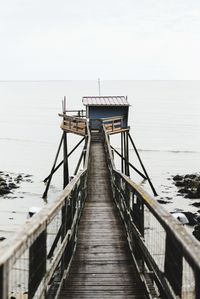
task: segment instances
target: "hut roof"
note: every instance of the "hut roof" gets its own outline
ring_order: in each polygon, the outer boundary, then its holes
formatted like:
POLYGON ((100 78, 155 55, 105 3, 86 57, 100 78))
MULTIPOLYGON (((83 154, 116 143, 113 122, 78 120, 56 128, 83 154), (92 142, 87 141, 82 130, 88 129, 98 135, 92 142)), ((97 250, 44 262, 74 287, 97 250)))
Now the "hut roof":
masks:
POLYGON ((129 104, 127 100, 127 97, 123 96, 86 96, 82 98, 82 101, 85 106, 129 106, 129 104))

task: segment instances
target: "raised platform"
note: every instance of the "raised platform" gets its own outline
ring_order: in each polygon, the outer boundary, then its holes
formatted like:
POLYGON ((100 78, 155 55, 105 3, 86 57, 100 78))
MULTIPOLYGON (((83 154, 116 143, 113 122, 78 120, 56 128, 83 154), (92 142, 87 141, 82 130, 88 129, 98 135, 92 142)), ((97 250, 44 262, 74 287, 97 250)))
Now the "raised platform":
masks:
POLYGON ((61 114, 58 115, 63 117, 63 121, 61 125, 61 127, 65 132, 69 133, 73 133, 78 135, 85 136, 87 133, 87 120, 84 118, 75 117, 61 114))

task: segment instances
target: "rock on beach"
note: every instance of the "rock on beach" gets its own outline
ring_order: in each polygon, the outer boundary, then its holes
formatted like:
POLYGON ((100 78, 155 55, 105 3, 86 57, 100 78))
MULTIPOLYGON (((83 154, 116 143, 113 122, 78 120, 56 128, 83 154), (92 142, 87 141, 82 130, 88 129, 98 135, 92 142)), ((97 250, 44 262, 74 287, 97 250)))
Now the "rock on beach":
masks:
POLYGON ((13 188, 17 188, 17 186, 12 182, 9 183, 8 180, 9 179, 7 179, 1 175, 0 178, 0 195, 5 195, 11 193, 11 191, 13 188))
MULTIPOLYGON (((200 174, 196 173, 195 174, 191 174, 181 175, 178 174, 173 177, 173 180, 175 185, 178 189, 178 194, 182 194, 185 198, 194 199, 200 199, 200 174)), ((200 241, 200 216, 199 216, 195 213, 188 212, 184 212, 189 221, 189 225, 194 226, 194 229, 192 233, 195 238, 199 241, 200 241)), ((192 205, 199 208, 200 206, 200 201, 196 201, 191 204, 192 205)), ((200 213, 200 209, 196 212, 200 213)))
POLYGON ((184 175, 175 175, 173 178, 174 184, 179 188, 178 193, 183 193, 185 198, 196 199, 200 198, 200 175, 198 174, 188 174, 184 175))
POLYGON ((30 180, 30 176, 32 175, 18 174, 11 174, 6 172, 0 171, 0 196, 4 196, 9 194, 14 192, 13 191, 13 190, 19 188, 22 181, 33 182, 30 180))

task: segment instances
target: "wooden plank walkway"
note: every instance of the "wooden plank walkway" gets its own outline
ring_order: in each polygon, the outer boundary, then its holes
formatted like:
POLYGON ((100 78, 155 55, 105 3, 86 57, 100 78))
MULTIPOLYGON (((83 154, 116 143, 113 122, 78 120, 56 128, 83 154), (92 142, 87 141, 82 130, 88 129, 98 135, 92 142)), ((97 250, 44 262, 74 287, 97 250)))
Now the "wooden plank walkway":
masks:
POLYGON ((129 250, 124 229, 116 207, 113 201, 109 185, 108 172, 106 164, 104 151, 102 143, 92 142, 91 149, 91 159, 89 176, 88 197, 84 208, 79 227, 77 250, 73 261, 71 267, 68 279, 64 283, 60 295, 60 299, 71 298, 96 298, 107 299, 113 298, 118 299, 127 298, 146 298, 142 283, 137 273, 132 261, 129 250))

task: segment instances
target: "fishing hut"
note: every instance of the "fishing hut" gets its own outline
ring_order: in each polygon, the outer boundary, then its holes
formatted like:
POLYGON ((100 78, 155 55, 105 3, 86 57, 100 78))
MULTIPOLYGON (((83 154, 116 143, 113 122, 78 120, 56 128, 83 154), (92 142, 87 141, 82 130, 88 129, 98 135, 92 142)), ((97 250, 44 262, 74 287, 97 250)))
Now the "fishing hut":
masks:
POLYGON ((86 109, 84 110, 70 110, 66 108, 66 97, 63 101, 63 113, 58 115, 63 118, 61 126, 63 132, 52 170, 49 176, 43 181, 48 183, 47 184, 43 197, 45 198, 47 195, 53 173, 63 164, 63 186, 64 188, 69 182, 68 158, 81 143, 85 140, 85 144, 73 175, 76 175, 79 169, 81 164, 85 159, 86 147, 88 140, 88 132, 90 132, 92 141, 102 141, 102 130, 104 129, 109 136, 113 134, 120 134, 121 152, 120 152, 111 145, 112 154, 116 153, 121 158, 121 172, 130 177, 130 168, 131 168, 144 179, 148 181, 154 194, 157 195, 156 191, 144 166, 130 133, 130 128, 128 124, 128 118, 130 103, 129 105, 127 96, 85 96, 82 98, 82 102, 86 109), (72 151, 68 154, 67 135, 69 132, 83 137, 80 142, 76 145, 72 151), (139 161, 143 171, 138 170, 129 160, 129 143, 131 143, 139 161), (63 161, 56 167, 57 159, 63 143, 63 161))
MULTIPOLYGON (((120 130, 127 129, 128 123, 128 118, 129 104, 126 96, 90 96, 82 98, 83 105, 86 106, 86 116, 89 120, 90 130, 99 130, 101 127, 103 121, 106 126, 107 130, 115 129, 116 130, 120 130)), ((111 131, 114 132, 114 130, 111 131)))

